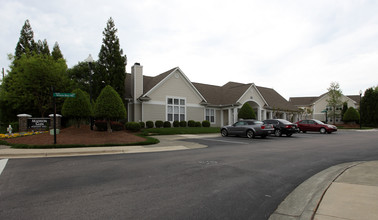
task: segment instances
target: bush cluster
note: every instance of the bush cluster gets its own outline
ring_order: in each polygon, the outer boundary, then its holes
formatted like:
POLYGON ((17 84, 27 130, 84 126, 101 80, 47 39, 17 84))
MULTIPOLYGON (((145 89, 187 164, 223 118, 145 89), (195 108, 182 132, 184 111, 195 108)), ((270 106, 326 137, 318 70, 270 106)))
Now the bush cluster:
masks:
MULTIPOLYGON (((140 126, 140 128, 152 128, 156 127, 157 128, 165 128, 176 127, 174 128, 181 127, 210 127, 211 125, 209 121, 205 120, 201 122, 199 121, 189 120, 188 122, 184 121, 173 121, 173 123, 167 121, 158 120, 154 122, 153 121, 139 122, 140 126)), ((127 125, 126 128, 127 130, 127 125)))
POLYGON ((126 129, 131 131, 136 132, 141 130, 141 124, 137 122, 127 122, 126 125, 126 129))
POLYGON ((157 128, 159 128, 163 127, 163 123, 164 125, 163 121, 159 120, 155 121, 155 127, 157 128))
POLYGON ((165 121, 163 125, 164 128, 170 128, 171 127, 171 123, 169 121, 165 121))
MULTIPOLYGON (((98 131, 107 131, 107 121, 105 120, 96 120, 95 122, 95 126, 98 131)), ((120 131, 125 129, 125 127, 121 122, 111 121, 110 123, 112 131, 120 131)))
POLYGON ((154 122, 152 121, 147 121, 146 123, 146 127, 149 128, 153 128, 154 126, 154 122))

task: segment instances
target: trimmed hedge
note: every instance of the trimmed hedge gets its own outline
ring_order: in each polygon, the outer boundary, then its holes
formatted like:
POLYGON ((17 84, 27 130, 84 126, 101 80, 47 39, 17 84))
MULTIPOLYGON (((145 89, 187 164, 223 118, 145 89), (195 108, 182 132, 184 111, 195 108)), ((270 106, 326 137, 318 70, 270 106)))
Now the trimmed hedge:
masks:
POLYGON ((145 127, 145 122, 139 122, 141 128, 145 128, 146 126, 145 127))
POLYGON ((346 122, 357 122, 355 123, 359 122, 360 116, 358 112, 355 108, 351 107, 349 107, 347 111, 345 113, 343 117, 343 121, 346 122))
POLYGON ((178 121, 174 121, 173 123, 173 127, 180 127, 180 122, 178 121))
POLYGON ((188 127, 195 127, 195 121, 193 120, 189 120, 188 123, 188 127))
POLYGON ((149 128, 153 128, 154 126, 154 122, 152 121, 147 121, 146 123, 146 127, 149 128))
POLYGON ((185 121, 180 121, 179 123, 180 127, 187 127, 187 122, 185 121))
POLYGON ((163 125, 164 128, 170 128, 171 127, 171 123, 169 121, 165 121, 163 125))
POLYGON ((206 120, 202 121, 202 127, 210 127, 210 122, 206 120))
POLYGON ((126 129, 131 131, 136 132, 141 130, 141 127, 140 123, 136 122, 127 122, 126 125, 126 129))
POLYGON ((201 127, 201 122, 197 121, 195 123, 195 127, 201 127))
POLYGON ((155 121, 155 126, 156 128, 160 128, 163 127, 164 122, 160 120, 156 120, 158 121, 155 121))

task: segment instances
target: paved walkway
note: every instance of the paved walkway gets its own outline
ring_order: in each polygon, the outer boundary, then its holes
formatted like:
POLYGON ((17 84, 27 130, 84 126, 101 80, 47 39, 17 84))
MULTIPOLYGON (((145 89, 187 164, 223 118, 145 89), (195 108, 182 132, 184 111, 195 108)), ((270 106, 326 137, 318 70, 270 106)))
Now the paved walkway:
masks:
POLYGON ((269 220, 364 220, 374 220, 378 219, 378 161, 371 161, 369 162, 359 162, 347 163, 334 166, 319 173, 307 180, 299 186, 281 203, 276 211, 270 216, 269 220))
MULTIPOLYGON (((310 178, 297 187, 279 206, 275 212, 270 216, 269 220, 366 220, 378 220, 378 161, 363 162, 358 162, 346 163, 334 166, 319 173, 310 178)), ((80 148, 52 149, 12 149, 7 146, 0 145, 0 162, 7 161, 1 159, 20 158, 49 157, 81 156, 85 155, 116 154, 154 152, 181 150, 200 148, 207 147, 204 145, 183 141, 182 138, 202 138, 219 136, 219 134, 211 134, 207 135, 180 135, 158 136, 160 143, 155 145, 137 146, 102 147, 80 148)))

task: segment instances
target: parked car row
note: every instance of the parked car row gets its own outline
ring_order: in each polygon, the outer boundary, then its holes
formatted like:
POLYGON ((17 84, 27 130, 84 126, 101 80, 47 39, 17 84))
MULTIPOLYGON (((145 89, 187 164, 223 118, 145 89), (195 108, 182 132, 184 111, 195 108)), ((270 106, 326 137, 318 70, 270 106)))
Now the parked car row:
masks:
POLYGON ((232 125, 229 125, 221 127, 221 135, 225 137, 231 135, 241 136, 245 136, 249 138, 255 138, 256 136, 260 136, 264 138, 271 134, 273 134, 278 137, 282 136, 284 134, 288 137, 292 136, 295 133, 311 131, 319 132, 323 134, 327 133, 331 133, 337 131, 337 127, 333 125, 326 124, 320 121, 315 119, 303 120, 293 123, 283 119, 272 119, 261 121, 251 119, 249 120, 242 120, 237 122, 232 125))

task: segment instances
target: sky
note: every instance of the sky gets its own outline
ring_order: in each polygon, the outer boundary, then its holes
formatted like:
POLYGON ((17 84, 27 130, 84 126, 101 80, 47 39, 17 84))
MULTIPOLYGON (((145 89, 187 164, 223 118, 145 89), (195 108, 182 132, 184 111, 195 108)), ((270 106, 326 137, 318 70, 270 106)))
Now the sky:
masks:
POLYGON ((127 72, 131 72, 131 66, 136 62, 141 63, 145 75, 154 76, 178 66, 191 81, 221 86, 230 81, 244 83, 253 83, 258 86, 273 88, 285 98, 307 96, 319 96, 326 92, 332 82, 338 82, 344 95, 358 95, 360 91, 378 85, 378 1, 350 0, 221 0, 126 0, 90 1, 56 0, 52 1, 38 0, 0 0, 1 9, 0 18, 0 67, 9 70, 8 54, 14 54, 22 27, 28 18, 36 41, 46 39, 51 51, 55 42, 59 43, 60 48, 69 68, 85 60, 90 53, 96 61, 101 47, 104 29, 109 18, 114 20, 121 46, 128 59, 127 72))

